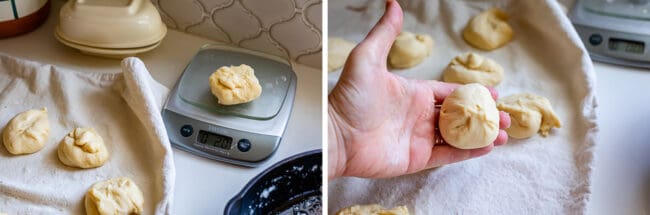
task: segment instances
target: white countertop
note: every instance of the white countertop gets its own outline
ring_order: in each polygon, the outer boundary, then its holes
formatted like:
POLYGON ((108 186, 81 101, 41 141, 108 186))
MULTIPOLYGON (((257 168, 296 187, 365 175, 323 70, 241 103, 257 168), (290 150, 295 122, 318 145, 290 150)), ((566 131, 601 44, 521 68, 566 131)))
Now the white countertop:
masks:
MULTIPOLYGON (((322 106, 321 93, 322 87, 320 70, 299 65, 295 65, 294 69, 297 76, 297 92, 291 117, 284 137, 276 154, 264 164, 256 168, 244 168, 210 160, 195 156, 174 148, 174 159, 177 173, 176 178, 173 214, 221 214, 227 202, 253 177, 271 165, 291 155, 322 147, 321 120, 322 106)), ((78 71, 120 73, 120 60, 116 60, 87 56, 56 41, 52 35, 62 1, 54 1, 52 13, 44 25, 32 32, 14 38, 0 39, 0 52, 26 59, 73 69, 78 71)), ((170 29, 162 43, 157 49, 139 56, 155 79, 169 88, 173 86, 187 64, 202 44, 215 43, 207 39, 194 36, 170 29)))
POLYGON ((592 176, 592 193, 588 206, 588 214, 634 214, 645 215, 650 214, 650 86, 650 69, 644 69, 625 67, 595 62, 595 69, 597 76, 597 84, 596 89, 598 104, 597 110, 599 129, 599 136, 595 151, 595 164, 592 176))

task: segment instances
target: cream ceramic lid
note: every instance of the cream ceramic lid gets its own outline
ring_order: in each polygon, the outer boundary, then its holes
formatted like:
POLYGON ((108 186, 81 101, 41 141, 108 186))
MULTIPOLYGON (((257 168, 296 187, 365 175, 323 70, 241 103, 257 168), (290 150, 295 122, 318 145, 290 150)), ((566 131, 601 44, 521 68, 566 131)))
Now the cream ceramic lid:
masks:
POLYGON ((161 19, 157 10, 151 2, 147 0, 70 0, 61 8, 59 24, 55 29, 57 35, 70 42, 85 46, 103 48, 132 48, 149 46, 158 42, 165 36, 167 29, 161 19))

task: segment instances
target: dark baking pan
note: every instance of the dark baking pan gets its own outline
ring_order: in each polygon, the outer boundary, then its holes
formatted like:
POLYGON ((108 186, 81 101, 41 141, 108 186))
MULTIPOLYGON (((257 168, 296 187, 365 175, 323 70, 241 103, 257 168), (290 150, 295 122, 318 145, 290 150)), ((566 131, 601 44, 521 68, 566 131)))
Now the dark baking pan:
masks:
POLYGON ((298 214, 303 215, 322 214, 321 200, 322 194, 322 154, 321 150, 313 150, 294 155, 275 164, 250 180, 245 187, 228 202, 224 211, 225 215, 254 214, 298 214))

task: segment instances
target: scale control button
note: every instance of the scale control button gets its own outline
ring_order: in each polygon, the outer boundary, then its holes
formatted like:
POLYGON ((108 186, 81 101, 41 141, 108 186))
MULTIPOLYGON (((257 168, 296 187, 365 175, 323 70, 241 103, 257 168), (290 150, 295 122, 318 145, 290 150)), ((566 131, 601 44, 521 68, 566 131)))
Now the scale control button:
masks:
POLYGON ((599 34, 592 34, 589 38, 589 43, 595 46, 601 44, 603 41, 603 37, 599 34))
POLYGON ((187 137, 191 136, 193 132, 193 127, 190 125, 185 125, 181 127, 180 132, 182 136, 187 137))
POLYGON ((242 152, 246 152, 250 150, 251 146, 251 142, 247 139, 240 139, 237 144, 237 148, 242 152))

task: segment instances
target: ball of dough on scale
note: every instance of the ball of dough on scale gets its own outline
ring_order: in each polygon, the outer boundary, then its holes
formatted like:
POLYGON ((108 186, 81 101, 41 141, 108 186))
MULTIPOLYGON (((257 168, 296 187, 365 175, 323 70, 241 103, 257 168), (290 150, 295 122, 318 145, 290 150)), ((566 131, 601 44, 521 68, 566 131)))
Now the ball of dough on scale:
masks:
POLYGON ((500 98, 497 104, 498 109, 508 113, 511 119, 511 126, 505 130, 511 138, 529 138, 538 132, 543 136, 547 136, 549 132, 553 127, 560 128, 562 123, 554 112, 548 99, 543 97, 527 93, 523 93, 509 96, 501 99, 500 98))
POLYGON ((109 154, 102 138, 93 128, 76 128, 66 135, 62 140, 58 147, 57 153, 60 161, 66 165, 71 167, 86 168, 93 168, 102 166, 109 157, 109 154))
POLYGON ((336 213, 336 215, 407 215, 409 214, 408 210, 405 206, 401 206, 390 209, 387 209, 381 206, 376 204, 370 205, 355 205, 341 210, 336 213))
POLYGON ((463 31, 463 37, 468 43, 477 48, 485 50, 493 50, 502 46, 512 40, 514 34, 511 26, 507 23, 508 17, 508 13, 496 8, 495 8, 485 11, 471 19, 469 23, 463 31))
POLYGON ((45 145, 49 137, 50 129, 47 109, 44 108, 39 110, 35 109, 29 110, 18 114, 12 119, 9 122, 6 126, 3 133, 3 142, 9 153, 16 155, 33 153, 42 149, 45 145))
POLYGON ((218 68, 209 78, 212 94, 216 96, 219 104, 226 105, 232 105, 250 102, 256 99, 261 95, 262 89, 256 76, 255 76, 253 68, 245 64, 241 64, 240 66, 226 66, 218 68))
POLYGON ((332 72, 342 67, 345 63, 349 55, 356 45, 355 43, 346 40, 341 38, 333 37, 328 39, 328 72, 332 72))
POLYGON ((84 201, 86 212, 89 215, 106 215, 129 214, 142 214, 144 201, 143 194, 136 184, 131 179, 124 177, 119 177, 95 183, 87 192, 84 201))
POLYGON ((440 132, 443 138, 449 145, 462 149, 472 149, 485 147, 493 143, 496 139, 499 132, 499 114, 495 102, 487 88, 479 84, 469 84, 458 87, 448 96, 444 100, 440 111, 439 126, 440 132))
POLYGON ((388 61, 391 67, 396 68, 409 68, 414 66, 422 62, 425 57, 429 56, 431 52, 434 45, 434 41, 429 35, 419 34, 414 34, 410 32, 404 31, 398 35, 389 52, 388 61))
POLYGON ((445 82, 450 82, 463 84, 474 83, 478 83, 487 86, 496 86, 503 80, 503 68, 498 63, 493 60, 474 53, 466 53, 457 56, 452 60, 446 68, 443 74, 443 78, 445 82))

